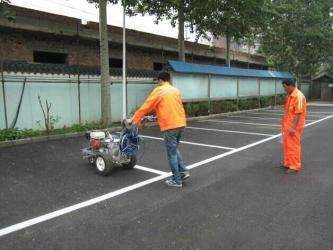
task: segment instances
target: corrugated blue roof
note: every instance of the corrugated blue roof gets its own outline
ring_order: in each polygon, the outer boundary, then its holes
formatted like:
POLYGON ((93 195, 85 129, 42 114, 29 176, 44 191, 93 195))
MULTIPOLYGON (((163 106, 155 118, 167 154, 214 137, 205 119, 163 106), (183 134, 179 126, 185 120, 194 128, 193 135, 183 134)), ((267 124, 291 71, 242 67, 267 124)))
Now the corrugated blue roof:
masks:
POLYGON ((231 67, 216 66, 210 65, 196 64, 170 60, 168 63, 174 72, 188 73, 203 74, 220 75, 229 76, 255 77, 264 78, 276 78, 289 79, 294 77, 288 72, 274 71, 247 69, 231 67))

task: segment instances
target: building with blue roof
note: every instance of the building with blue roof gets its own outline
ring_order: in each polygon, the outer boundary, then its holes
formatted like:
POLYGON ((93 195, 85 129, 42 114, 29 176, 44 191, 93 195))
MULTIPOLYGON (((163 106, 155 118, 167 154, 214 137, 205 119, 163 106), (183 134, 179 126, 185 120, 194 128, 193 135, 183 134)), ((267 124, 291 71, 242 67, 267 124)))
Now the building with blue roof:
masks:
POLYGON ((177 61, 168 61, 166 68, 171 72, 172 82, 175 86, 181 90, 185 101, 198 101, 249 98, 257 98, 269 96, 274 96, 285 93, 281 83, 283 79, 288 79, 293 78, 293 75, 288 72, 249 69, 219 66, 188 63, 177 61))

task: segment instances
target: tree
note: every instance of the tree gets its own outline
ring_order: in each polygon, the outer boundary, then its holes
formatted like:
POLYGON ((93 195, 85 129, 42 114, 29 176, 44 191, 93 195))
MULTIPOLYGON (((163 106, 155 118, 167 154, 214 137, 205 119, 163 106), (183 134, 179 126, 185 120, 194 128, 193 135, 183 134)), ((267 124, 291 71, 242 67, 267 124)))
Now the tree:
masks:
POLYGON ((272 9, 274 11, 267 29, 261 38, 262 50, 267 57, 268 62, 275 66, 278 69, 292 72, 298 77, 310 77, 314 75, 321 65, 327 61, 328 56, 333 54, 332 33, 332 16, 330 16, 330 11, 332 7, 332 0, 297 0, 293 1, 283 0, 274 0, 272 3, 272 9))
MULTIPOLYGON (((111 109, 110 102, 111 104, 110 95, 110 84, 109 79, 110 75, 109 68, 109 55, 108 44, 107 23, 106 19, 107 13, 107 4, 108 0, 87 0, 91 3, 95 3, 99 10, 99 23, 100 45, 100 52, 101 84, 101 122, 106 125, 111 125, 111 109)), ((116 4, 118 2, 117 0, 113 1, 109 0, 109 2, 116 4)))
POLYGON ((206 3, 202 1, 198 0, 139 0, 137 1, 131 0, 126 1, 127 11, 130 15, 135 15, 136 13, 154 15, 156 18, 155 22, 157 23, 160 21, 165 19, 170 20, 172 26, 175 27, 178 22, 178 45, 179 61, 185 61, 185 53, 184 32, 185 26, 193 27, 194 21, 198 23, 201 21, 196 19, 197 15, 194 13, 201 8, 206 8, 206 3))
POLYGON ((15 17, 14 13, 11 11, 9 9, 10 0, 0 0, 0 18, 4 18, 3 17, 9 20, 10 21, 14 21, 15 17))
POLYGON ((227 43, 227 50, 226 61, 228 66, 230 67, 230 43, 232 39, 236 41, 246 38, 254 37, 260 34, 261 31, 265 26, 269 15, 268 0, 231 0, 227 1, 215 0, 206 0, 206 8, 199 8, 195 11, 191 13, 191 19, 192 17, 194 27, 199 35, 207 35, 207 33, 211 33, 215 37, 225 36, 227 43))

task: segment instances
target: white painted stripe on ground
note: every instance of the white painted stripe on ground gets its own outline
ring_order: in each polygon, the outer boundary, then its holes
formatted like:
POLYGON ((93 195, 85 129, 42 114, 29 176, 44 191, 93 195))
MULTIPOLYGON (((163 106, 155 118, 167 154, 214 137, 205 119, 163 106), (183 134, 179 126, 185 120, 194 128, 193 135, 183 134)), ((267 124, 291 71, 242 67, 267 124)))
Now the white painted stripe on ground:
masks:
MULTIPOLYGON (((43 222, 66 214, 70 213, 79 209, 93 205, 98 203, 115 197, 142 187, 150 184, 164 179, 172 175, 171 173, 167 173, 130 186, 117 190, 95 198, 52 212, 32 219, 28 220, 0 229, 0 237, 11 233, 43 222)), ((227 156, 247 149, 263 143, 274 139, 282 135, 278 134, 271 137, 259 141, 228 152, 223 154, 218 155, 214 157, 189 165, 188 168, 191 169, 198 167, 205 164, 227 156)), ((308 124, 307 123, 306 127, 310 126, 328 119, 332 118, 333 116, 329 116, 308 124)))
MULTIPOLYGON (((231 115, 227 117, 232 118, 232 117, 239 118, 251 118, 265 120, 281 120, 281 118, 277 117, 265 117, 251 116, 245 115, 247 116, 237 116, 231 115)), ((311 120, 307 119, 307 121, 314 121, 316 120, 311 120)))
POLYGON ((333 107, 333 103, 308 103, 307 106, 315 106, 326 107, 324 106, 329 107, 333 107))
MULTIPOLYGON (((213 148, 217 148, 221 149, 232 150, 236 148, 228 147, 221 146, 215 145, 205 144, 192 142, 184 141, 180 141, 180 143, 185 144, 200 146, 213 148)), ((151 139, 160 140, 164 140, 163 138, 150 136, 140 135, 140 137, 151 139)))
MULTIPOLYGON (((321 111, 313 111, 307 110, 307 114, 316 114, 327 115, 325 116, 330 115, 332 115, 333 113, 333 112, 327 111, 329 112, 321 111)), ((285 111, 281 110, 266 110, 263 112, 269 111, 268 113, 284 114, 282 113, 285 111)))
POLYGON ((197 127, 187 126, 186 129, 192 129, 208 131, 212 131, 221 132, 229 133, 244 134, 251 135, 268 136, 273 136, 273 134, 258 133, 252 132, 237 131, 229 130, 225 130, 217 129, 207 128, 197 127))
POLYGON ((245 122, 241 122, 225 120, 220 120, 210 119, 208 120, 204 120, 202 121, 211 122, 223 123, 240 124, 251 125, 264 126, 279 127, 282 125, 278 124, 264 123, 255 123, 245 122))
POLYGON ((135 165, 135 167, 133 168, 140 170, 153 173, 160 175, 167 174, 169 173, 161 171, 155 169, 144 167, 139 165, 135 165))
MULTIPOLYGON (((281 117, 283 115, 282 113, 280 114, 281 113, 271 112, 255 112, 251 113, 247 113, 249 114, 253 114, 258 115, 256 114, 271 115, 277 115, 281 117)), ((315 115, 307 114, 307 117, 323 118, 326 116, 320 115, 315 115)))
MULTIPOLYGON (((255 146, 274 139, 280 137, 281 135, 281 133, 279 133, 279 134, 271 136, 271 137, 255 142, 244 146, 225 153, 218 155, 213 157, 188 166, 188 169, 192 169, 202 165, 216 160, 238 152, 242 151, 255 146)), ((328 119, 333 118, 333 115, 332 115, 313 122, 305 125, 305 127, 309 127, 310 126, 328 119)))
POLYGON ((169 173, 167 174, 161 175, 133 185, 117 190, 95 198, 73 205, 41 216, 28 220, 22 222, 2 229, 0 231, 0 237, 8 234, 40 223, 60 216, 67 214, 82 208, 90 206, 109 199, 120 195, 139 188, 147 185, 164 179, 172 175, 169 173))

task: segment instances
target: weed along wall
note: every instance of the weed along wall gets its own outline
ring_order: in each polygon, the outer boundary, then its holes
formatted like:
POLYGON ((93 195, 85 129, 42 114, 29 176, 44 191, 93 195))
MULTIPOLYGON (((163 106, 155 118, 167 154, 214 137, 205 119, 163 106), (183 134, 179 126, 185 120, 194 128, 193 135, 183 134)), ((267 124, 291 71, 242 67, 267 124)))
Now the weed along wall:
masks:
POLYGON ((284 90, 281 84, 283 79, 292 78, 292 75, 287 72, 268 71, 221 67, 217 66, 192 64, 175 61, 169 61, 168 68, 172 75, 172 81, 175 86, 181 90, 186 105, 187 113, 193 116, 232 111, 243 109, 257 108, 272 105, 281 104, 283 100, 284 90))
MULTIPOLYGON (((99 77, 81 75, 79 81, 76 75, 53 75, 49 74, 27 75, 13 73, 5 74, 0 91, 0 129, 11 128, 45 130, 42 106, 45 113, 47 108, 46 101, 50 109, 50 124, 52 128, 62 128, 71 126, 75 124, 97 123, 100 119, 101 113, 101 98, 99 77)), ((184 63, 176 61, 169 61, 167 67, 171 74, 173 83, 182 93, 185 106, 188 116, 194 116, 225 112, 243 109, 255 108, 278 104, 282 102, 281 96, 284 92, 281 83, 282 79, 291 78, 291 74, 284 72, 232 68, 184 63)), ((128 78, 127 95, 128 114, 132 113, 135 109, 141 105, 155 86, 152 78, 128 78)), ((111 78, 111 110, 112 122, 120 122, 122 115, 122 82, 120 78, 111 78)))

